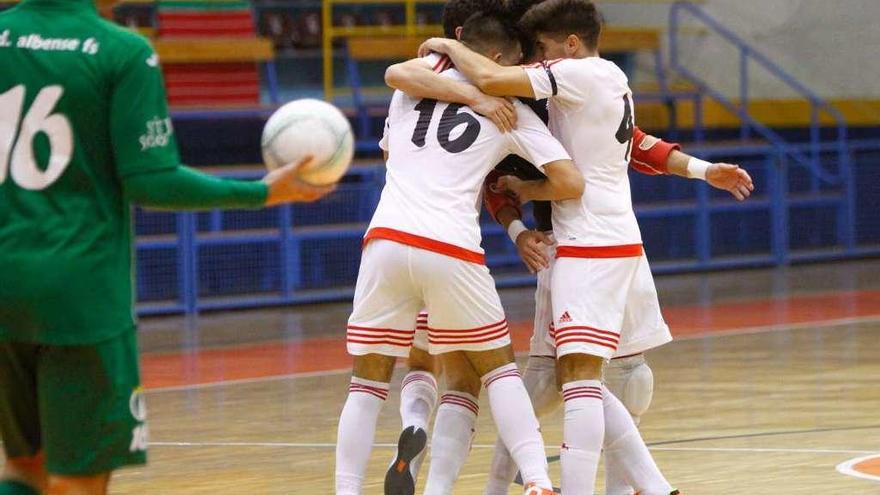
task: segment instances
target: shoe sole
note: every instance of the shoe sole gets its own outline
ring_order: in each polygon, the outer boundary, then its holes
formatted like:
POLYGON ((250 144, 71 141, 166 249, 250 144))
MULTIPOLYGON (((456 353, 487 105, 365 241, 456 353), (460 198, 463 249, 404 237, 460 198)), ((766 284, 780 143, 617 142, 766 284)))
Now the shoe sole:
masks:
POLYGON ((414 427, 409 427, 402 432, 399 438, 397 456, 386 474, 384 485, 384 495, 414 495, 415 489, 415 483, 410 470, 410 464, 425 448, 427 441, 427 433, 422 429, 414 427))

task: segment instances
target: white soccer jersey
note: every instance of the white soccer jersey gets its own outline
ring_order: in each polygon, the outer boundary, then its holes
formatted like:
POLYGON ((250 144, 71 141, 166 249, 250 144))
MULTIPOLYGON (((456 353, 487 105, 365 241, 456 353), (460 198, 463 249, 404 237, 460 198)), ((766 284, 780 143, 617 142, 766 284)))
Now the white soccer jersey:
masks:
MULTIPOLYGON (((392 98, 384 136, 379 145, 388 153, 386 183, 365 239, 383 238, 477 263, 484 263, 479 224, 479 197, 485 176, 508 154, 517 154, 540 168, 550 162, 569 159, 569 155, 532 110, 519 102, 515 103, 518 120, 517 130, 502 133, 490 120, 476 114, 469 107, 426 99, 414 99, 397 90, 392 98)), ((453 68, 443 71, 443 76, 463 81, 464 77, 453 68)))
MULTIPOLYGON (((560 246, 617 247, 641 244, 641 236, 632 205, 628 171, 632 142, 633 129, 635 125, 631 91, 625 74, 612 62, 595 56, 581 59, 562 59, 533 65, 525 68, 537 99, 549 98, 550 129, 572 156, 574 162, 585 178, 585 191, 581 199, 553 202, 553 225, 556 238, 560 246)), ((594 251, 596 257, 613 256, 616 250, 594 251)))

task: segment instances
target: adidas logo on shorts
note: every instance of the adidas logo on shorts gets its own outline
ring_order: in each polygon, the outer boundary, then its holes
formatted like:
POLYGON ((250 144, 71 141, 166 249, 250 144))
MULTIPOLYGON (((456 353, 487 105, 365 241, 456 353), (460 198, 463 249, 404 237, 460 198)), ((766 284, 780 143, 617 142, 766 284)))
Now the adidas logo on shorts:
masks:
POLYGON ((572 318, 570 316, 568 311, 565 311, 561 317, 560 316, 559 322, 560 324, 572 322, 572 318))

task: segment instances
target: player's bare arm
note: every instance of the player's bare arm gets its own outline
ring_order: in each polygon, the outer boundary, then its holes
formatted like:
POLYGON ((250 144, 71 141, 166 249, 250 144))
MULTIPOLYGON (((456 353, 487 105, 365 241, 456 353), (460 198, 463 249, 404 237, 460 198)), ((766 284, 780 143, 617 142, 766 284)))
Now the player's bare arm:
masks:
POLYGON ((580 198, 584 191, 584 179, 581 173, 570 160, 560 160, 544 165, 544 171, 547 179, 525 181, 509 175, 500 177, 496 186, 500 191, 508 191, 522 202, 535 201, 560 201, 580 198))
POLYGON ((632 153, 630 166, 641 173, 649 175, 671 174, 687 178, 692 178, 705 180, 712 186, 729 192, 738 200, 742 201, 748 198, 754 189, 754 185, 748 172, 736 165, 724 163, 711 163, 700 160, 679 150, 679 145, 667 142, 645 133, 640 128, 634 128, 632 153))
POLYGON ((389 66, 385 73, 385 82, 389 87, 402 91, 412 97, 417 98, 430 98, 442 101, 467 105, 477 113, 490 119, 501 129, 506 132, 516 127, 516 113, 511 102, 505 99, 486 95, 472 85, 450 79, 442 76, 433 70, 425 58, 418 58, 389 66))
POLYGON ((442 38, 431 38, 421 45, 419 54, 426 54, 433 52, 442 53, 449 56, 458 70, 462 73, 482 91, 489 95, 498 96, 535 97, 531 82, 524 69, 518 66, 502 66, 484 56, 472 51, 459 41, 442 38))
POLYGON ((667 166, 670 174, 677 175, 682 177, 700 179, 704 180, 714 187, 728 192, 741 202, 749 197, 754 188, 752 180, 748 173, 737 165, 724 163, 708 163, 675 149, 669 156, 667 166))

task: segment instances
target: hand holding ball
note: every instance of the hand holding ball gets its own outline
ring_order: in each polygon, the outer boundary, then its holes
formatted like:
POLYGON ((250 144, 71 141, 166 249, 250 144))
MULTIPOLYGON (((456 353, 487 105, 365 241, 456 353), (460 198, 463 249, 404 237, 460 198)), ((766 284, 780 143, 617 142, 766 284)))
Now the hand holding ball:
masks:
POLYGON ((316 99, 303 99, 288 103, 278 109, 268 120, 263 131, 261 145, 264 162, 269 170, 275 170, 287 165, 300 162, 308 157, 313 157, 312 161, 297 169, 296 179, 311 185, 322 186, 334 184, 344 176, 352 161, 354 152, 354 139, 350 124, 341 111, 331 104, 316 99))

